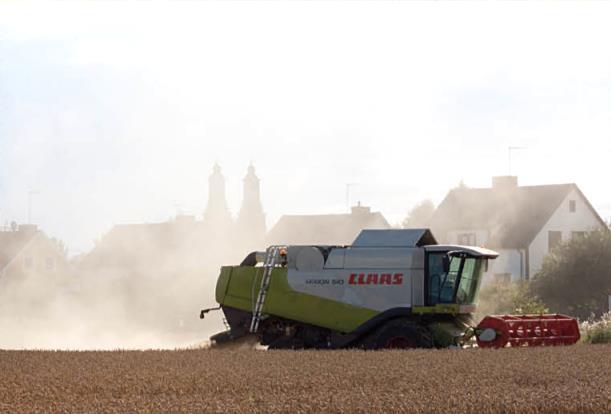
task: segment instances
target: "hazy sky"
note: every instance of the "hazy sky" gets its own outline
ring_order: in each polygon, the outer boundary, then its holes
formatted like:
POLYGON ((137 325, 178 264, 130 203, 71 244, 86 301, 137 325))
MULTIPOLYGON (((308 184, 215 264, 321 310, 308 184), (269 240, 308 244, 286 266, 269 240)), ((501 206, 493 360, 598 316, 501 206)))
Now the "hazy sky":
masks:
POLYGON ((410 207, 426 197, 440 203, 448 189, 463 181, 470 186, 489 186, 491 176, 508 173, 508 146, 527 147, 513 153, 512 171, 522 184, 577 183, 605 220, 611 217, 610 167, 611 147, 611 4, 593 3, 329 3, 251 3, 40 3, 0 3, 0 221, 27 220, 28 192, 34 189, 32 217, 47 233, 67 241, 72 253, 83 252, 115 223, 163 221, 180 211, 201 215, 207 199, 207 178, 216 159, 227 178, 228 202, 234 214, 239 209, 242 179, 251 160, 257 168, 269 227, 283 213, 329 213, 346 211, 345 185, 352 182, 351 204, 359 200, 384 214, 393 223, 400 222, 410 207))

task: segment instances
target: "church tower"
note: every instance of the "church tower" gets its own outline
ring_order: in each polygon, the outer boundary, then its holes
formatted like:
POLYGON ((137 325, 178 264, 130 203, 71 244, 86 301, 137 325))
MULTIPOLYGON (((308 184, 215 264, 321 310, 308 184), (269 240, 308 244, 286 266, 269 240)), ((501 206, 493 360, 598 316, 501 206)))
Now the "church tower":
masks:
POLYGON ((214 227, 222 227, 231 225, 231 216, 227 207, 225 191, 225 180, 220 167, 216 162, 212 173, 209 177, 208 200, 203 219, 205 223, 214 227))
POLYGON ((248 168, 248 172, 243 180, 243 195, 242 204, 237 221, 238 229, 238 238, 242 240, 245 248, 252 249, 261 249, 265 248, 264 244, 266 228, 265 221, 265 217, 260 198, 260 181, 255 172, 255 167, 251 164, 248 168))

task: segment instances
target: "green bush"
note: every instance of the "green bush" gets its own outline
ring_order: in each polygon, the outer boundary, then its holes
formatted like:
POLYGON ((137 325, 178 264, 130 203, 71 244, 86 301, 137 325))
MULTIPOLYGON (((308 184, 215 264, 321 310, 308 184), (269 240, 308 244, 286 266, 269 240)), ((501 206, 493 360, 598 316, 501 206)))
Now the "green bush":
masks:
POLYGON ((588 321, 583 322, 580 326, 581 333, 583 342, 595 344, 606 343, 611 343, 611 311, 602 315, 600 320, 589 319, 588 321))
POLYGON ((496 281, 483 285, 478 296, 478 308, 475 316, 478 320, 487 315, 500 314, 539 314, 548 312, 547 306, 529 291, 528 282, 523 281, 509 282, 496 281))
POLYGON ((611 231, 604 229, 587 233, 581 237, 575 237, 553 249, 544 259, 541 270, 533 277, 530 287, 531 291, 547 305, 552 312, 565 314, 585 320, 592 314, 599 318, 607 309, 608 298, 611 293, 611 231))

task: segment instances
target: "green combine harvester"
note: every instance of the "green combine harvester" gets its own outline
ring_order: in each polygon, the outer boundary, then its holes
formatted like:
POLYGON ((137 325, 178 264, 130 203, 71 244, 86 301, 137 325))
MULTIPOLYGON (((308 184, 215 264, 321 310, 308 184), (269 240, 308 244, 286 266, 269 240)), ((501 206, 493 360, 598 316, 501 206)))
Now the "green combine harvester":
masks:
POLYGON ((273 349, 325 349, 348 348, 378 349, 385 348, 442 347, 460 344, 473 325, 471 316, 475 309, 479 285, 488 260, 499 256, 496 252, 484 248, 437 244, 429 229, 406 229, 402 230, 362 230, 351 246, 271 246, 264 252, 254 252, 248 255, 240 265, 222 267, 216 286, 216 297, 219 307, 201 310, 200 318, 212 309, 222 309, 229 329, 210 338, 212 342, 218 344, 234 341, 247 336, 255 336, 261 344, 273 349))

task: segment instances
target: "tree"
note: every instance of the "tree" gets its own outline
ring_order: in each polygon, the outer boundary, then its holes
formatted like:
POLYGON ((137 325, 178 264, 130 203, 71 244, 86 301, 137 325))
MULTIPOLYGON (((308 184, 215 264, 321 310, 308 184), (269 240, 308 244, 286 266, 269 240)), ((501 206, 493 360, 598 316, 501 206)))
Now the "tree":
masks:
POLYGON ((417 227, 425 227, 428 225, 429 221, 433 214, 435 209, 434 203, 428 199, 421 202, 414 207, 409 211, 407 216, 402 223, 402 228, 417 227))
POLYGON ((611 295, 611 232, 605 228, 576 237, 552 250, 545 258, 541 270, 532 280, 530 289, 537 296, 554 312, 565 313, 582 319, 586 319, 593 314, 598 317, 606 311, 609 295, 611 295))

